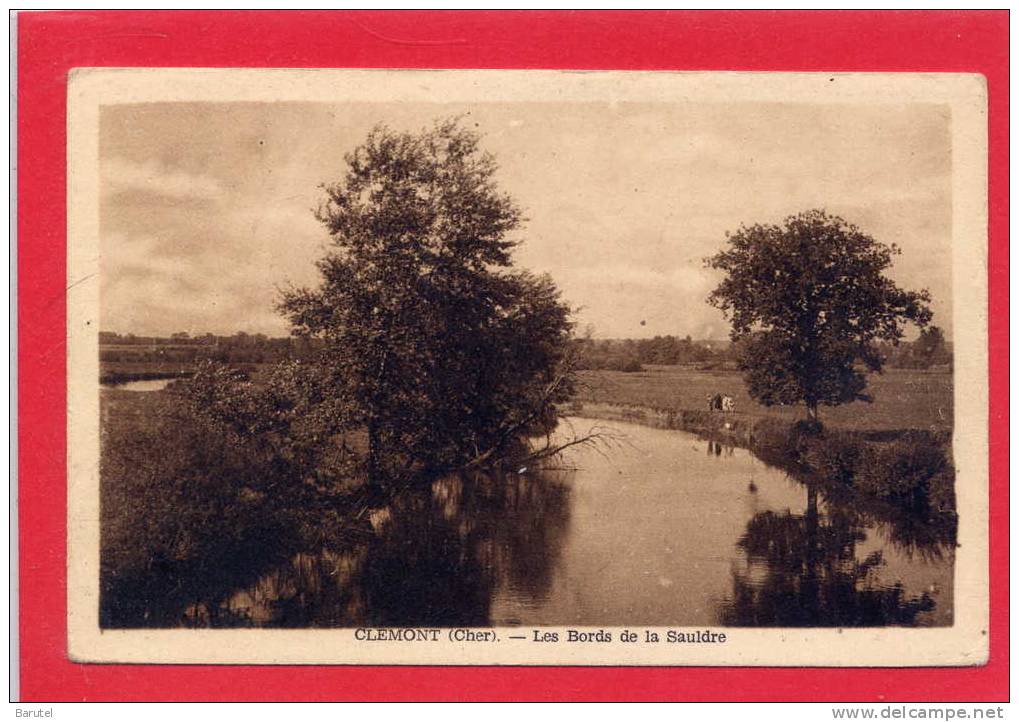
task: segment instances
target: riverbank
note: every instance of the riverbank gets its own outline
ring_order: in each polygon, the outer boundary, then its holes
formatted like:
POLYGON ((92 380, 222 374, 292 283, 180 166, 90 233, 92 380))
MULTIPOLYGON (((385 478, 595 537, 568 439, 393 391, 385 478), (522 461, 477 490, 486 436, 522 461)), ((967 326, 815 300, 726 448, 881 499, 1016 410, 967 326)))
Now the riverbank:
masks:
POLYGON ((685 431, 722 444, 747 448, 764 461, 784 469, 801 479, 838 487, 927 516, 955 513, 954 471, 951 460, 951 434, 945 431, 916 429, 865 431, 848 431, 835 429, 811 430, 802 423, 768 416, 678 409, 577 400, 564 409, 566 414, 596 419, 624 421, 657 428, 685 431))
POLYGON ((188 371, 176 371, 155 370, 151 371, 112 371, 100 373, 99 384, 114 386, 135 381, 165 380, 186 378, 192 376, 194 372, 188 371))
MULTIPOLYGON (((582 401, 655 408, 676 411, 707 411, 706 397, 723 393, 734 399, 737 416, 766 417, 794 423, 804 416, 802 409, 792 406, 762 406, 748 394, 741 373, 731 370, 704 370, 681 366, 648 366, 639 372, 583 371, 579 372, 576 399, 582 401)), ((841 431, 882 432, 922 429, 951 433, 955 411, 952 373, 897 369, 888 369, 883 373, 870 376, 867 384, 874 402, 848 404, 823 410, 823 421, 827 428, 841 431)))

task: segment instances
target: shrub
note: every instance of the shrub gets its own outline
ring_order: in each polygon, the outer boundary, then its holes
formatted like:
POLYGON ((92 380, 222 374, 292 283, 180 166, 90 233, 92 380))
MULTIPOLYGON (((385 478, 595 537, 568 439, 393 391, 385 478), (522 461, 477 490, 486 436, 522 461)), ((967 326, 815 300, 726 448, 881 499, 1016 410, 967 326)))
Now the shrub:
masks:
POLYGON ((882 498, 903 501, 915 506, 925 505, 934 497, 940 505, 950 503, 954 507, 954 474, 943 444, 929 434, 916 433, 906 435, 891 443, 869 445, 861 456, 853 485, 862 492, 882 498))
POLYGON ((643 371, 643 367, 639 360, 635 357, 622 358, 615 363, 616 368, 612 370, 616 370, 628 373, 639 372, 643 371))
POLYGON ((623 419, 628 421, 641 422, 647 419, 645 411, 639 408, 624 408, 621 413, 623 419))
POLYGON ((828 480, 844 484, 851 483, 856 473, 862 451, 860 440, 844 434, 830 433, 820 437, 811 437, 803 454, 805 463, 816 473, 828 480))
POLYGON ((203 549, 243 535, 251 519, 255 499, 263 499, 262 495, 245 494, 264 484, 266 470, 220 435, 187 423, 173 423, 157 418, 129 428, 114 428, 105 435, 102 456, 102 502, 105 559, 119 568, 141 570, 155 558, 176 562, 184 562, 201 555, 203 549))
POLYGON ((784 468, 801 463, 802 446, 801 433, 796 425, 783 420, 771 417, 763 417, 755 422, 751 435, 751 440, 754 452, 765 462, 784 468))

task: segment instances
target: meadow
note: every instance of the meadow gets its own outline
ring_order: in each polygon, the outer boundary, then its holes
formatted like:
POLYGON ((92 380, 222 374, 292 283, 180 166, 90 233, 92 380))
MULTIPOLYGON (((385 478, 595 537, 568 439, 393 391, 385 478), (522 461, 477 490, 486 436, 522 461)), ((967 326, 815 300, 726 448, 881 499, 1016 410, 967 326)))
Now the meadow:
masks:
MULTIPOLYGON (((707 371, 685 366, 645 366, 641 372, 582 371, 576 399, 582 401, 644 407, 669 411, 701 411, 707 409, 706 396, 717 393, 727 394, 735 398, 735 414, 737 418, 771 417, 793 422, 805 417, 803 406, 765 407, 751 399, 739 373, 734 370, 707 371)), ((888 369, 882 374, 870 375, 867 390, 873 398, 872 403, 858 402, 838 407, 820 407, 821 418, 826 427, 848 431, 895 431, 913 429, 937 432, 950 432, 953 424, 953 385, 951 373, 944 371, 927 371, 903 369, 888 369)))

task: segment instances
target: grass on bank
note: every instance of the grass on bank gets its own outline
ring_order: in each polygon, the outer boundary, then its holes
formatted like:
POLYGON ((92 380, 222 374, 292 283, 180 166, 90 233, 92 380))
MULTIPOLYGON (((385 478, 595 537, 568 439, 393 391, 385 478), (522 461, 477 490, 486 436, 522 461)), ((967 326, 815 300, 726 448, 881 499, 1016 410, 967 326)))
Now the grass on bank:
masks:
POLYGON ((803 406, 765 407, 751 399, 739 374, 732 371, 703 371, 687 367, 659 366, 637 373, 585 371, 571 412, 601 418, 615 418, 662 427, 684 430, 748 447, 768 462, 853 491, 864 497, 880 500, 925 516, 955 513, 955 476, 951 452, 953 413, 953 387, 950 373, 892 369, 870 378, 869 391, 875 400, 871 403, 860 402, 820 410, 825 429, 811 432, 803 422, 803 406), (736 413, 727 414, 707 410, 707 396, 719 392, 735 397, 736 413))
MULTIPOLYGON (((629 373, 610 371, 581 371, 577 400, 603 403, 638 406, 675 411, 701 411, 707 408, 706 397, 710 394, 722 393, 734 397, 736 405, 736 417, 772 417, 793 423, 804 416, 803 407, 765 407, 751 399, 738 372, 728 370, 706 371, 680 366, 646 366, 644 371, 629 373)), ((916 429, 938 432, 951 432, 954 410, 952 377, 950 373, 897 369, 889 369, 883 374, 870 376, 869 393, 875 398, 872 403, 858 402, 834 408, 821 407, 822 420, 826 428, 862 432, 898 431, 916 429)))

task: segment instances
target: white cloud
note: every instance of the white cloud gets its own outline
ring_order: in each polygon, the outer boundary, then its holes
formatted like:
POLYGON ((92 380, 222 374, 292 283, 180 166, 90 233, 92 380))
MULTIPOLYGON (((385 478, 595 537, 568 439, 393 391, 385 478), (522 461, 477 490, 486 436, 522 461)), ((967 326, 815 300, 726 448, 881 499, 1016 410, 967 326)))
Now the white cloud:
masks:
POLYGON ((104 193, 110 195, 128 190, 141 191, 173 199, 194 199, 207 200, 223 195, 223 187, 217 179, 211 176, 194 174, 170 168, 164 164, 154 160, 140 163, 121 158, 114 157, 102 160, 101 169, 101 182, 104 193))
POLYGON ((102 237, 101 272, 101 323, 104 330, 168 335, 176 331, 230 333, 237 331, 287 333, 287 325, 274 309, 277 292, 272 280, 261 273, 263 263, 256 259, 249 263, 228 262, 218 255, 216 246, 209 246, 204 253, 181 257, 164 255, 166 241, 150 235, 113 233, 102 237), (210 274, 209 268, 215 268, 215 274, 210 274))

